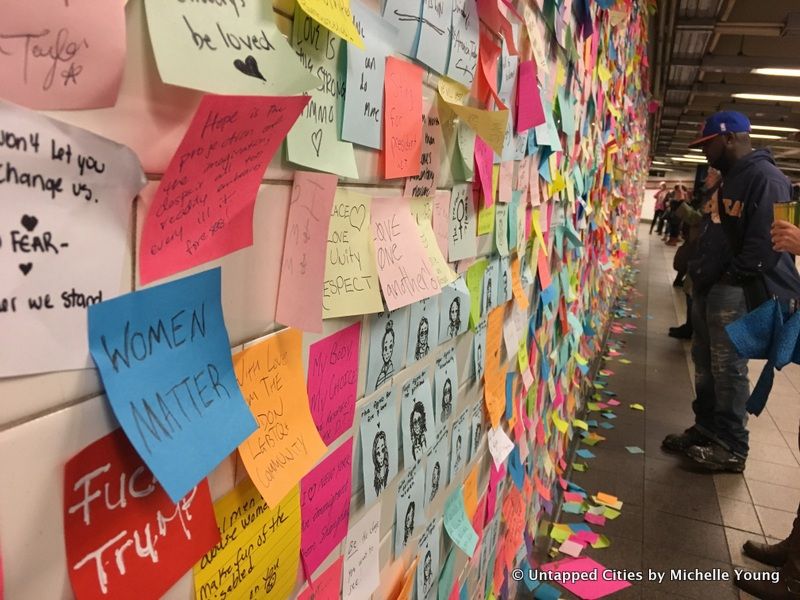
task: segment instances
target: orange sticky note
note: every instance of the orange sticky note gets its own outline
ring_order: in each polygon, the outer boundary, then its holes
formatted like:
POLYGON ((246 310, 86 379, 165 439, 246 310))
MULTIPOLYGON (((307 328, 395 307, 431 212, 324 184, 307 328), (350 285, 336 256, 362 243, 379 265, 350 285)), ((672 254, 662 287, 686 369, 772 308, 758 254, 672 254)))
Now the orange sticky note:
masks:
POLYGON ((521 267, 519 257, 517 256, 512 259, 511 265, 512 285, 512 290, 515 301, 518 307, 523 311, 527 311, 529 307, 529 300, 522 286, 520 273, 521 267))
POLYGON ((406 61, 391 56, 386 59, 384 87, 385 97, 384 130, 384 158, 385 178, 389 179, 419 175, 421 167, 420 163, 422 148, 422 122, 420 116, 423 112, 422 85, 423 69, 406 61))
POLYGON ((548 258, 540 247, 539 250, 537 262, 538 272, 542 289, 549 287, 551 280, 548 258))
POLYGON ((479 463, 476 463, 465 478, 463 486, 463 490, 465 511, 470 521, 472 521, 478 502, 478 471, 479 463))
POLYGON ((306 388, 302 356, 302 331, 292 328, 288 328, 236 354, 233 358, 234 370, 243 394, 259 424, 259 429, 239 446, 239 452, 245 467, 259 492, 270 507, 275 507, 281 500, 314 466, 327 450, 313 421, 306 388))
POLYGON ((598 502, 609 505, 615 505, 618 501, 618 497, 602 492, 598 492, 596 495, 598 502))
POLYGON ((500 364, 500 356, 502 341, 502 331, 504 319, 504 306, 496 308, 490 312, 487 321, 486 348, 486 356, 484 378, 484 399, 492 427, 497 428, 505 411, 505 392, 504 387, 505 377, 500 364))

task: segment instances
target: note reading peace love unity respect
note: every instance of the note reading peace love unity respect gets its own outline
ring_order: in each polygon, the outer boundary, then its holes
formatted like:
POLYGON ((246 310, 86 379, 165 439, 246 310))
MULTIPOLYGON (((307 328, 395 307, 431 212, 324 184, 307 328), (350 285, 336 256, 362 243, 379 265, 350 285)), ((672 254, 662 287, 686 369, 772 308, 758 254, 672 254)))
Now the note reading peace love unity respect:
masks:
POLYGON ((270 507, 276 506, 325 453, 326 449, 312 418, 305 383, 302 359, 302 332, 292 328, 287 328, 244 349, 233 357, 236 377, 253 414, 257 416, 258 429, 239 446, 239 453, 252 480, 270 507))
POLYGON ((141 282, 145 284, 228 254, 252 244, 252 220, 255 199, 265 168, 310 98, 303 96, 277 97, 247 96, 204 96, 149 206, 142 233, 139 253, 141 282))
POLYGON ((233 373, 229 341, 221 309, 221 272, 218 268, 172 282, 126 295, 90 306, 88 333, 91 354, 98 368, 114 414, 139 454, 175 503, 184 496, 256 429, 256 422, 245 404, 233 373))

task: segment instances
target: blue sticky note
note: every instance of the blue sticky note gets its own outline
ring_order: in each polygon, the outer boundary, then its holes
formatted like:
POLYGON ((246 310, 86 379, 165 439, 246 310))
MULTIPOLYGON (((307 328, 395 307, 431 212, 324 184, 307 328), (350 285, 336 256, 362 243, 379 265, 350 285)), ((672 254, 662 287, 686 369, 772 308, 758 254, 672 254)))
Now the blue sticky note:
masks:
POLYGON ((470 557, 474 554, 478 541, 478 536, 467 516, 464 503, 463 488, 459 488, 450 495, 445 504, 444 519, 444 527, 453 542, 470 557))
POLYGON ((595 456, 592 452, 587 449, 580 449, 576 451, 576 454, 582 458, 587 459, 594 458, 595 456))
POLYGON ((515 446, 510 453, 507 464, 509 473, 513 482, 519 490, 522 490, 524 483, 524 468, 521 462, 519 447, 515 446))
POLYGON ((531 591, 535 590, 540 584, 537 579, 533 576, 534 572, 527 560, 524 560, 520 568, 522 569, 523 573, 523 580, 528 590, 531 591))
POLYGON ((605 421, 601 423, 600 422, 600 427, 609 430, 614 428, 614 425, 606 421, 605 421))
POLYGON ((99 371, 114 414, 138 453, 174 502, 179 501, 258 427, 243 398, 233 370, 228 334, 225 328, 220 300, 221 286, 220 268, 216 268, 173 282, 121 296, 89 307, 88 326, 90 351, 99 371))
POLYGON ((506 395, 505 418, 510 420, 513 416, 513 387, 516 376, 516 372, 510 370, 506 375, 506 389, 505 387, 506 395))
POLYGON ((541 583, 535 590, 534 595, 535 600, 558 600, 560 597, 560 592, 554 587, 549 584, 545 583, 541 583))
POLYGON ((451 548, 446 558, 445 563, 438 581, 437 592, 437 596, 438 600, 447 600, 453 587, 454 579, 454 572, 456 555, 454 549, 451 548))
POLYGON ((467 582, 465 581, 462 586, 460 590, 459 596, 459 600, 469 600, 468 587, 467 582))

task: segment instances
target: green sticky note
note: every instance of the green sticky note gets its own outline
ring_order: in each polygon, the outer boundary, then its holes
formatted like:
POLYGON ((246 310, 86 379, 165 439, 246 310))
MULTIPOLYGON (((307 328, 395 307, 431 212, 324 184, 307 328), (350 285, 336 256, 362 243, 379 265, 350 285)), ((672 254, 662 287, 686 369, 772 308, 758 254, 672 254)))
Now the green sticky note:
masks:
POLYGON ((466 278, 467 287, 470 294, 470 327, 474 330, 480 320, 480 314, 482 302, 483 277, 485 271, 488 266, 488 261, 485 259, 480 259, 470 266, 467 271, 466 278))
POLYGON ((611 543, 608 537, 602 534, 601 534, 594 544, 592 544, 592 548, 597 549, 601 549, 605 548, 610 547, 611 543))
POLYGON ((643 411, 646 409, 641 404, 637 403, 632 403, 634 404, 630 404, 630 408, 641 411, 643 411))

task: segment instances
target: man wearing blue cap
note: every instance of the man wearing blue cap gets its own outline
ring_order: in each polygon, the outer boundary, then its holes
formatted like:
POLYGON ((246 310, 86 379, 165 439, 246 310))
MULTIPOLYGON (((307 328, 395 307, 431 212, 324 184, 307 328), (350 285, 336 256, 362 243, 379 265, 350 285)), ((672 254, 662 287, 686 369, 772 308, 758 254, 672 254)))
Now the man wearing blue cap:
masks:
POLYGON ((743 114, 731 111, 717 112, 707 119, 701 137, 691 143, 689 147, 701 147, 710 165, 722 173, 723 179, 716 205, 712 205, 703 226, 698 259, 690 263, 689 269, 695 292, 692 317, 695 332, 692 349, 695 372, 696 399, 693 403, 696 424, 683 433, 668 435, 663 442, 664 449, 685 452, 692 460, 710 470, 742 472, 749 449, 746 404, 750 393, 746 359, 739 357, 724 328, 770 297, 785 299, 800 296, 800 277, 789 254, 773 251, 770 236, 774 203, 791 200, 791 184, 775 165, 770 152, 764 149, 754 150, 750 140, 750 122, 743 114))

